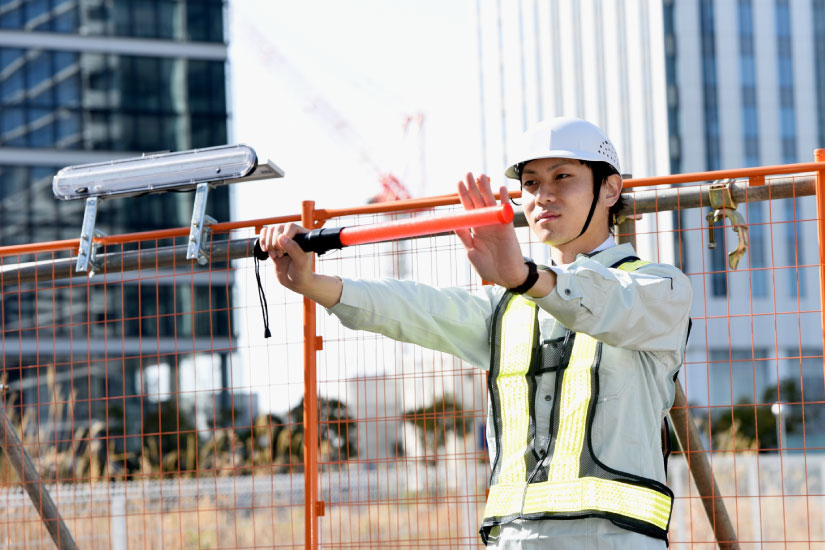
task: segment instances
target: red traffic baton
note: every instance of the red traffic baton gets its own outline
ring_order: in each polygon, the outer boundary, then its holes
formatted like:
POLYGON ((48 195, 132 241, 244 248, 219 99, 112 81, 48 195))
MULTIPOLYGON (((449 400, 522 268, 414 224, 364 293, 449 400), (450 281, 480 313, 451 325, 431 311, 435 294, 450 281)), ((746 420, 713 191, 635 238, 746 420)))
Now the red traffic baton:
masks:
MULTIPOLYGON (((292 239, 306 252, 314 252, 320 255, 331 250, 353 245, 366 244, 414 237, 489 225, 511 223, 515 215, 510 203, 503 203, 499 205, 469 210, 443 216, 405 219, 369 225, 333 228, 322 228, 295 235, 292 239)), ((254 255, 260 260, 266 260, 269 255, 260 248, 257 239, 254 245, 254 255)))

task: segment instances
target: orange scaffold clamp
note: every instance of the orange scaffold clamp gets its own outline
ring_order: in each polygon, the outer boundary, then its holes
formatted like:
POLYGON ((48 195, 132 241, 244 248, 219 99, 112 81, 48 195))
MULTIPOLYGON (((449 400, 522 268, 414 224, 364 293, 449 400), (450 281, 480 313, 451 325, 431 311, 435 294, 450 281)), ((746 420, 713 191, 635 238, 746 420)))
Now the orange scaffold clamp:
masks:
POLYGON ((709 248, 714 249, 716 245, 714 237, 713 224, 721 220, 724 222, 725 217, 729 218, 733 229, 738 235, 738 244, 735 250, 728 254, 730 268, 736 270, 739 262, 749 246, 748 229, 741 214, 737 210, 737 204, 731 195, 730 188, 734 180, 716 180, 708 188, 710 205, 714 210, 706 215, 708 223, 709 237, 709 248))

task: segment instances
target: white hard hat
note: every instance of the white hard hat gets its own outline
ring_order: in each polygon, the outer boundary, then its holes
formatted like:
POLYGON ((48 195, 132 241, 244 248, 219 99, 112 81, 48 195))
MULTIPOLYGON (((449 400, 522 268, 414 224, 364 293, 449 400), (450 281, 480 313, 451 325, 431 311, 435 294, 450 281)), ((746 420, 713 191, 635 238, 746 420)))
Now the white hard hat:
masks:
POLYGON ((520 179, 517 167, 525 162, 543 158, 563 158, 605 162, 614 168, 617 173, 621 173, 618 156, 610 140, 597 126, 584 120, 570 117, 557 117, 536 124, 516 140, 509 153, 510 163, 504 174, 507 178, 520 179))

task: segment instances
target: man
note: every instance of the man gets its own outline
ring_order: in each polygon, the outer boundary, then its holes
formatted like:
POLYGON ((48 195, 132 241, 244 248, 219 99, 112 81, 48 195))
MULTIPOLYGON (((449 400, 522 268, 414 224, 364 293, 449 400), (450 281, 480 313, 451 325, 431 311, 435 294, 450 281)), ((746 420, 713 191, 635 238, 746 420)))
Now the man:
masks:
MULTIPOLYGON (((320 303, 350 328, 367 330, 455 355, 489 371, 488 440, 492 469, 481 534, 487 546, 505 549, 571 548, 665 548, 673 497, 666 485, 660 428, 674 398, 674 379, 683 359, 692 291, 688 279, 674 266, 639 261, 631 245, 615 245, 610 232, 612 215, 621 203, 622 183, 618 158, 609 139, 594 124, 575 118, 555 118, 530 128, 516 145, 506 176, 521 181, 524 214, 536 238, 551 247, 552 266, 540 268, 524 259, 513 226, 490 226, 456 232, 481 278, 496 283, 475 294, 456 288, 436 289, 410 281, 351 281, 312 273, 310 259, 290 237, 303 229, 293 225, 263 228, 259 242, 274 260, 278 279, 283 285, 320 303)), ((461 202, 467 210, 496 204, 488 178, 469 175, 457 186, 461 202)), ((500 190, 502 200, 509 195, 504 185, 500 190)))

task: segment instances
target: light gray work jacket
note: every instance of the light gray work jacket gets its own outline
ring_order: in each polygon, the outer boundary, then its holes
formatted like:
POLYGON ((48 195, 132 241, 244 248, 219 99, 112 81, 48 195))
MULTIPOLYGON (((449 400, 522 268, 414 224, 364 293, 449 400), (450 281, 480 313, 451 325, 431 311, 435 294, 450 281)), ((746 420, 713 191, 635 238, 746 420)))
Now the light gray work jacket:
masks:
MULTIPOLYGON (((591 256, 582 254, 571 264, 549 267, 558 276, 555 288, 544 298, 531 298, 539 307, 540 341, 561 337, 567 329, 588 334, 603 343, 599 380, 599 395, 592 427, 592 449, 601 462, 612 468, 666 483, 661 446, 661 424, 674 400, 674 376, 683 362, 692 292, 688 278, 672 264, 648 264, 630 273, 609 267, 636 254, 631 244, 616 245, 591 256)), ((438 289, 411 281, 387 280, 376 281, 344 280, 340 302, 329 309, 348 328, 370 331, 456 356, 480 368, 489 370, 491 355, 491 319, 505 289, 489 286, 474 294, 460 288, 438 289)), ((500 527, 497 548, 664 548, 665 542, 619 528, 603 518, 571 520, 516 521, 500 527)), ((556 372, 546 372, 537 379, 535 404, 536 434, 549 434, 556 372)), ((489 413, 487 435, 491 461, 495 455, 495 440, 489 413)))

